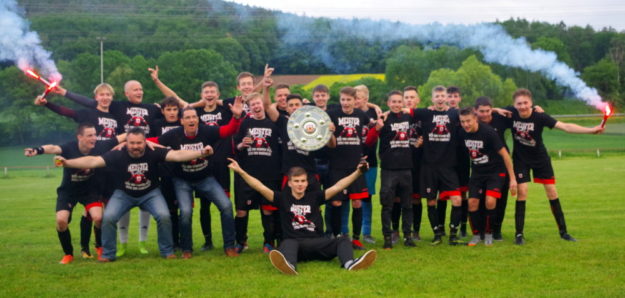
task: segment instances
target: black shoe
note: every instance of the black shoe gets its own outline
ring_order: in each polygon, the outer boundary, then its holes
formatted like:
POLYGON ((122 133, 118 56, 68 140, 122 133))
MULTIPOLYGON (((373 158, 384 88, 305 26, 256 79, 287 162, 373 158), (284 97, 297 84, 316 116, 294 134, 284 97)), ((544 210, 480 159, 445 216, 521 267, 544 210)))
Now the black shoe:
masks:
POLYGON ((208 242, 204 244, 201 248, 202 251, 206 251, 214 249, 214 244, 213 246, 212 242, 208 242))
POLYGON ((563 240, 574 242, 577 242, 577 240, 573 237, 572 236, 565 232, 566 233, 561 233, 560 236, 563 240))
POLYGON ((496 241, 503 241, 503 238, 501 232, 494 232, 493 235, 493 239, 496 241))
POLYGON ((388 250, 392 249, 392 238, 390 237, 385 237, 384 240, 383 249, 387 249, 388 250))
POLYGON ((467 236, 467 225, 466 223, 462 223, 460 227, 460 237, 462 238, 466 238, 467 236))
POLYGON ((442 235, 438 234, 436 235, 435 235, 431 243, 431 245, 438 245, 442 243, 442 235))
POLYGON ((449 236, 449 245, 455 246, 460 245, 467 245, 467 243, 463 241, 461 241, 458 237, 458 236, 452 234, 452 235, 449 236))
POLYGON ((523 234, 517 234, 515 238, 515 244, 517 245, 521 245, 525 244, 525 242, 523 234))
POLYGON ((416 244, 415 243, 409 235, 408 237, 404 238, 404 245, 408 247, 416 247, 416 244))
POLYGON ((438 228, 439 231, 441 231, 441 236, 446 236, 446 234, 445 229, 443 225, 439 225, 438 228))

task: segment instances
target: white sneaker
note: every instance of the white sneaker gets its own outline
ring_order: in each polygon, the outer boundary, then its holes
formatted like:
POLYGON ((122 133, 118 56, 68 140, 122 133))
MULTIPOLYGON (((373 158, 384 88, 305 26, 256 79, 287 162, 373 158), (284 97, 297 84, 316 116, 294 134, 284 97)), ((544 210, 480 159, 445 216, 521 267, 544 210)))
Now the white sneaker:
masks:
MULTIPOLYGON (((473 235, 472 239, 469 241, 467 245, 470 246, 475 246, 482 241, 480 235, 473 235)), ((491 237, 492 239, 492 234, 491 237)))
POLYGON ((486 235, 485 233, 484 244, 487 246, 492 246, 493 244, 493 234, 491 234, 487 233, 486 235))
POLYGON ((362 256, 356 259, 348 266, 347 270, 352 271, 360 270, 365 269, 372 265, 374 262, 377 256, 377 252, 374 250, 370 250, 366 252, 362 255, 362 256))
POLYGON ((271 250, 269 253, 269 257, 271 262, 274 267, 283 273, 289 275, 298 275, 298 273, 293 265, 289 263, 281 252, 277 250, 271 250))

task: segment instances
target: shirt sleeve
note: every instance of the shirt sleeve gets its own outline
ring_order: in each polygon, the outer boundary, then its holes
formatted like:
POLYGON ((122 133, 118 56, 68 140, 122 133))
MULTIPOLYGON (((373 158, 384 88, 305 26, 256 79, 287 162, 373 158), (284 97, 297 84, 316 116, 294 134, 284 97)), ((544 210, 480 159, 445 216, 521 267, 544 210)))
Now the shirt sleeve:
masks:
POLYGON ((67 91, 65 97, 77 103, 86 107, 93 108, 97 107, 97 102, 93 99, 82 95, 67 91))
POLYGON ((118 163, 121 158, 121 154, 127 154, 123 151, 110 151, 108 152, 107 152, 101 156, 104 160, 107 167, 116 167, 118 163))
POLYGON ((282 192, 274 191, 273 192, 273 204, 278 205, 281 201, 282 192))
POLYGON ((77 117, 76 113, 73 109, 58 105, 55 104, 51 102, 47 102, 45 106, 52 111, 58 114, 66 117, 71 118, 75 121, 79 121, 77 117))
POLYGON ((68 154, 70 153, 72 149, 72 145, 77 146, 75 143, 76 142, 68 142, 70 143, 66 143, 60 146, 62 151, 61 156, 65 158, 68 158, 68 154))
POLYGON ((551 129, 553 129, 555 126, 557 122, 557 120, 545 113, 539 113, 537 114, 541 115, 543 125, 550 128, 551 129))
POLYGON ((504 148, 503 142, 500 139, 495 130, 489 127, 488 128, 488 137, 489 141, 493 144, 493 149, 497 152, 498 152, 502 149, 500 148, 504 148))
MULTIPOLYGON (((154 152, 155 158, 157 162, 161 162, 165 161, 167 155, 170 150, 170 149, 159 148, 155 148, 154 152)), ((147 147, 146 150, 149 150, 147 147)))

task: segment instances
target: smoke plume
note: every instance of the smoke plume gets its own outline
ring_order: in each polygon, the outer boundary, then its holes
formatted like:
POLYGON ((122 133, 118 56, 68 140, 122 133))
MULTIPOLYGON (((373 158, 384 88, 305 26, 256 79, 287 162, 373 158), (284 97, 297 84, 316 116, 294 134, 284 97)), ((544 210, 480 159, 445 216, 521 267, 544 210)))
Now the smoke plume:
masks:
POLYGON ((38 67, 42 74, 55 81, 60 81, 62 77, 51 57, 51 53, 45 50, 41 45, 41 41, 37 33, 29 29, 29 22, 22 17, 23 11, 14 0, 0 0, 0 61, 10 60, 14 62, 20 69, 25 70, 32 67, 38 67))

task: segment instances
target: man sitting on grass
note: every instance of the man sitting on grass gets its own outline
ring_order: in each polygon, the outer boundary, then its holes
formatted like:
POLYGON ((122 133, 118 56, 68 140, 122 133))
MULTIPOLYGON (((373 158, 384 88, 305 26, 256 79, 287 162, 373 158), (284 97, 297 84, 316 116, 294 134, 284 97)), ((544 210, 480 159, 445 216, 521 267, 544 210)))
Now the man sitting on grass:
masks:
POLYGON ((298 260, 329 260, 338 256, 342 267, 351 271, 368 268, 376 259, 376 250, 370 250, 358 258, 354 260, 352 244, 347 237, 340 237, 331 239, 323 236, 323 224, 320 207, 325 202, 346 188, 359 177, 368 170, 367 162, 361 162, 354 172, 340 180, 334 185, 322 191, 306 192, 308 181, 306 171, 300 167, 292 167, 287 174, 290 191, 280 192, 274 191, 264 185, 260 181, 243 170, 235 160, 228 158, 232 162, 227 166, 241 176, 247 183, 251 187, 257 191, 270 202, 274 202, 278 207, 280 214, 283 234, 284 238, 277 250, 272 250, 269 255, 272 265, 282 272, 289 275, 297 275, 296 266, 298 260))

